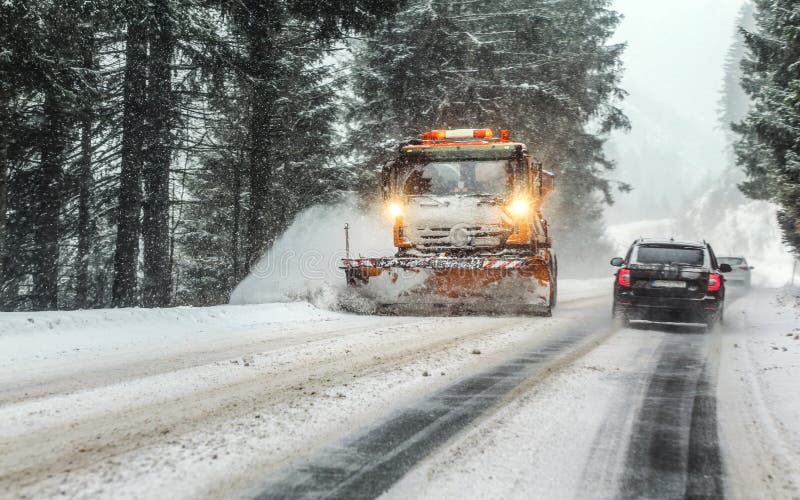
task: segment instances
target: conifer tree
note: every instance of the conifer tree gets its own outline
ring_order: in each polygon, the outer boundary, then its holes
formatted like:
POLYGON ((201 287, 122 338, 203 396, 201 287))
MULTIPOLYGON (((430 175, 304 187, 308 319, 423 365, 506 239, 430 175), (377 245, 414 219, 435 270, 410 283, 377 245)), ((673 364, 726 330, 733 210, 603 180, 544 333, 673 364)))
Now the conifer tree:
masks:
MULTIPOLYGON (((339 0, 324 2, 305 0, 237 0, 223 3, 225 11, 232 22, 232 29, 244 40, 245 48, 239 67, 249 83, 248 95, 250 99, 248 135, 250 140, 249 179, 250 209, 246 234, 247 266, 252 265, 271 244, 282 229, 285 219, 280 213, 280 201, 273 189, 276 173, 276 161, 285 160, 287 151, 279 137, 288 124, 282 120, 287 102, 280 93, 281 82, 285 81, 285 61, 301 54, 306 50, 316 50, 344 37, 349 33, 368 31, 384 18, 390 17, 401 2, 397 0, 375 2, 371 0, 339 0), (312 42, 318 45, 309 47, 312 42)), ((328 145, 319 139, 316 146, 323 151, 328 145)))
POLYGON ((753 101, 747 116, 732 128, 741 136, 736 145, 737 163, 744 168, 748 179, 739 186, 748 197, 773 201, 779 205, 778 221, 783 231, 785 241, 800 254, 800 137, 797 132, 800 128, 800 76, 796 73, 800 58, 800 6, 790 0, 756 0, 756 30, 743 32, 748 53, 742 62, 743 75, 742 86, 753 101))

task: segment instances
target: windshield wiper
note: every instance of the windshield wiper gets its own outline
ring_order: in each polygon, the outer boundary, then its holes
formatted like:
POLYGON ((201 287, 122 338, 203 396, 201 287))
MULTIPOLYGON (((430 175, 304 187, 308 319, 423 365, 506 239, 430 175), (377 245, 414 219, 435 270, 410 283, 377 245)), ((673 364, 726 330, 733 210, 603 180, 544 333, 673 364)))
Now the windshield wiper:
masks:
MULTIPOLYGON (((414 197, 423 198, 429 199, 433 201, 439 206, 449 206, 450 203, 447 201, 443 201, 432 195, 422 194, 416 194, 418 195, 413 195, 414 197)), ((426 205, 419 204, 422 206, 426 206, 426 205)), ((427 206, 431 206, 432 205, 427 205, 427 206)))

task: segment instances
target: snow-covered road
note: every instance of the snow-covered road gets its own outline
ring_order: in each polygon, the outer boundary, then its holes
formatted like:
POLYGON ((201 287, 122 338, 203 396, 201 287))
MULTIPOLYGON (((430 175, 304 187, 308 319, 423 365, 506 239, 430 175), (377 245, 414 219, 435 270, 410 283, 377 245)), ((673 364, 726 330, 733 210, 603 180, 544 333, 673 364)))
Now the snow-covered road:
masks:
POLYGON ((728 302, 726 326, 706 334, 683 328, 651 327, 614 330, 609 318, 608 280, 562 283, 562 300, 553 318, 385 318, 332 313, 301 303, 151 311, 127 310, 3 315, 0 325, 0 496, 5 497, 269 497, 305 495, 415 497, 518 498, 715 495, 741 498, 800 496, 800 406, 796 382, 800 376, 800 306, 796 291, 760 289, 728 302))

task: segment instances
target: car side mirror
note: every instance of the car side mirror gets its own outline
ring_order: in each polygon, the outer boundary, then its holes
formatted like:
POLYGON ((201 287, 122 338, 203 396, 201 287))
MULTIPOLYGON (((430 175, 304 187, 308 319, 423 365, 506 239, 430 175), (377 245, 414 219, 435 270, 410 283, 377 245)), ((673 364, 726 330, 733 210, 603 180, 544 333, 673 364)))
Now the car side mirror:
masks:
POLYGON ((615 257, 610 260, 610 265, 617 267, 619 267, 623 265, 624 261, 624 259, 620 257, 615 257))
POLYGON ((749 266, 749 270, 753 270, 754 268, 754 266, 749 266))
POLYGON ((719 265, 719 271, 723 273, 727 273, 732 271, 732 267, 729 264, 723 263, 719 265))

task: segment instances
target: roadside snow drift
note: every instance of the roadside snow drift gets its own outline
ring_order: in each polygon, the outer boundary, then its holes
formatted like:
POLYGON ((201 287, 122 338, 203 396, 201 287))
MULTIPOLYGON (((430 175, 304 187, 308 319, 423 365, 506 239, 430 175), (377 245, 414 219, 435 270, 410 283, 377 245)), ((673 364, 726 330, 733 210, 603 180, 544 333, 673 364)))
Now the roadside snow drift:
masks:
POLYGON ((0 324, 0 369, 11 366, 17 369, 49 359, 79 359, 89 356, 138 349, 154 349, 189 345, 200 340, 222 339, 236 337, 237 332, 283 324, 318 322, 339 318, 343 315, 318 309, 307 303, 267 304, 256 306, 181 307, 158 309, 108 309, 71 311, 2 313, 0 324))

